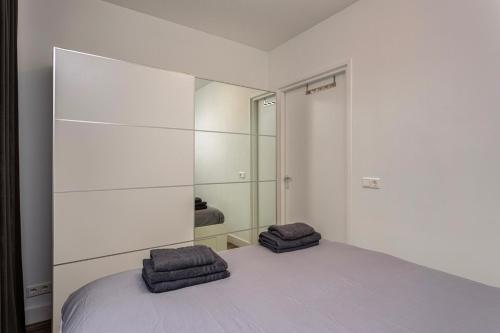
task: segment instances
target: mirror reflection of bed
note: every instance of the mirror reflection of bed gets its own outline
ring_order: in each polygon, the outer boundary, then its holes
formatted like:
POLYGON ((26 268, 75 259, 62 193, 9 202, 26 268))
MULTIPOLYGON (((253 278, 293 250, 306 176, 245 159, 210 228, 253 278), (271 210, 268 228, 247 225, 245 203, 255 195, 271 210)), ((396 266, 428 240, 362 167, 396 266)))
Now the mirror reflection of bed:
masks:
POLYGON ((195 228, 196 238, 201 239, 207 237, 204 241, 200 240, 198 242, 209 246, 219 251, 228 249, 226 224, 224 226, 225 217, 222 211, 215 207, 207 205, 209 204, 200 197, 195 197, 195 228), (210 236, 215 235, 217 236, 210 237, 210 236))
POLYGON ((195 104, 195 214, 194 228, 195 243, 207 245, 217 251, 240 247, 256 243, 258 234, 263 229, 276 222, 276 102, 275 95, 269 92, 202 79, 196 79, 195 104))

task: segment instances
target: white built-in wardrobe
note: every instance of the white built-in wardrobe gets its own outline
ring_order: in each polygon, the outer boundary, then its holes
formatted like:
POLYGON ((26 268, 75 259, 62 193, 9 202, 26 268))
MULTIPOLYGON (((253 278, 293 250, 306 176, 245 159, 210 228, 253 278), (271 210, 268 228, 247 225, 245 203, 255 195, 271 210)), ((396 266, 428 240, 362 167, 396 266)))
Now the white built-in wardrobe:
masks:
POLYGON ((69 294, 86 283, 109 274, 140 267, 142 258, 146 258, 150 247, 188 245, 193 241, 194 109, 194 77, 61 49, 55 49, 54 62, 53 214, 54 253, 53 258, 53 312, 54 331, 58 330, 61 306, 69 294))

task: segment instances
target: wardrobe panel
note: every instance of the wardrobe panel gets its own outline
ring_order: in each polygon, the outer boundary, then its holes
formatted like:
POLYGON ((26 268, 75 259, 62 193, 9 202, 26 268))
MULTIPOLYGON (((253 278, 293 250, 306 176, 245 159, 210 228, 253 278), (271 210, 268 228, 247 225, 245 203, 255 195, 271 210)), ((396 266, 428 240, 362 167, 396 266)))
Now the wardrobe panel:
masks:
MULTIPOLYGON (((146 250, 127 253, 95 259, 55 266, 53 269, 53 283, 55 287, 53 293, 53 316, 52 320, 53 326, 53 332, 60 332, 59 329, 61 317, 61 310, 64 303, 71 293, 83 286, 97 279, 113 274, 133 269, 138 269, 142 267, 142 260, 149 257, 150 249, 146 250)), ((137 270, 137 283, 134 287, 146 288, 140 276, 140 270, 137 270)), ((165 247, 163 248, 175 248, 192 245, 192 242, 188 242, 165 247)))
POLYGON ((55 49, 55 115, 56 119, 66 119, 86 121, 115 123, 133 125, 193 129, 194 117, 193 113, 194 103, 194 77, 184 74, 152 68, 112 59, 59 49, 55 49))
POLYGON ((193 218, 192 200, 193 196, 193 187, 156 188, 124 190, 58 193, 54 194, 54 264, 63 263, 152 247, 189 241, 193 240, 193 230, 191 222, 193 218))
POLYGON ((193 185, 193 131, 109 125, 55 121, 54 160, 54 192, 147 187, 155 187, 185 185, 193 185))

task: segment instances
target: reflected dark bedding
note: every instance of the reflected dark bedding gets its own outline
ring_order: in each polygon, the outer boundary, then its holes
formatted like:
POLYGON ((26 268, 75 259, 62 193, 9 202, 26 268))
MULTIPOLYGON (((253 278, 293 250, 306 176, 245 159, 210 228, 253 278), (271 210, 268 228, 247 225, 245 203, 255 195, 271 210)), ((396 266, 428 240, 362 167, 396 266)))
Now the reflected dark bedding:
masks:
POLYGON ((225 219, 224 215, 219 209, 209 206, 205 209, 195 211, 195 227, 201 227, 224 223, 225 219))

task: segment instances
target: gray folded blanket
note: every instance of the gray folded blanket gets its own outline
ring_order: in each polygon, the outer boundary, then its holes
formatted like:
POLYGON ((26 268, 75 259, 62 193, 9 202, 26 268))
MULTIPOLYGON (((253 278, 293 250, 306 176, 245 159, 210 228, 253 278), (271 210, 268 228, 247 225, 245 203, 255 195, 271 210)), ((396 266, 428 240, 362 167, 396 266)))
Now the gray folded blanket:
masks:
POLYGON ((143 275, 146 275, 150 283, 155 283, 164 282, 196 277, 225 271, 228 267, 226 261, 220 257, 221 256, 216 255, 216 261, 212 264, 200 266, 196 266, 178 270, 167 271, 161 272, 156 272, 153 268, 151 259, 143 259, 143 275))
POLYGON ((151 262, 153 270, 157 272, 166 271, 172 271, 199 266, 215 264, 217 254, 213 250, 206 246, 202 245, 195 245, 197 246, 192 246, 175 249, 155 249, 150 251, 151 262))
POLYGON ((274 235, 269 232, 262 232, 259 236, 259 243, 267 245, 269 245, 265 247, 271 247, 278 251, 285 252, 289 252, 287 250, 291 251, 304 248, 304 246, 311 247, 307 245, 313 244, 310 246, 318 245, 321 238, 321 234, 316 232, 312 234, 298 239, 292 240, 284 240, 274 235))
POLYGON ((226 278, 230 276, 230 271, 225 271, 201 276, 190 278, 156 283, 152 283, 144 272, 144 269, 142 275, 147 287, 150 291, 154 293, 158 293, 165 292, 187 287, 210 282, 226 278))
POLYGON ((268 231, 274 235, 284 240, 293 240, 307 236, 312 235, 315 231, 312 227, 304 223, 292 223, 294 224, 280 225, 273 225, 268 228, 268 231))
POLYGON ((318 241, 300 246, 291 248, 278 248, 274 247, 271 245, 260 239, 259 240, 259 244, 260 244, 265 247, 276 253, 282 253, 295 251, 304 249, 319 245, 319 241, 318 241))

